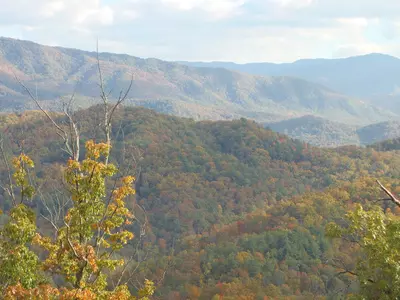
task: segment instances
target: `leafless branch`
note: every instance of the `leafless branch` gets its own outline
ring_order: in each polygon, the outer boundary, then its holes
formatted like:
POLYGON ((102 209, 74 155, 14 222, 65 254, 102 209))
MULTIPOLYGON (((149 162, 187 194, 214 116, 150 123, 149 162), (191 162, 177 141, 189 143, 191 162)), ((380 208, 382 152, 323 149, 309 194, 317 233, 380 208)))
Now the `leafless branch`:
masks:
POLYGON ((400 200, 392 193, 378 180, 377 181, 377 182, 379 185, 381 189, 382 190, 389 196, 389 200, 393 202, 396 206, 400 207, 400 200))
POLYGON ((168 270, 172 268, 173 266, 174 268, 174 262, 173 264, 172 260, 168 260, 168 261, 167 265, 162 274, 160 278, 156 281, 156 285, 159 286, 161 285, 164 280, 166 275, 168 272, 168 270))
POLYGON ((52 196, 50 205, 41 191, 40 187, 37 191, 40 197, 39 198, 42 204, 46 210, 48 215, 41 214, 41 217, 50 223, 55 230, 54 234, 56 238, 59 228, 59 224, 60 224, 65 213, 65 210, 71 202, 71 199, 67 197, 60 197, 57 193, 52 196))
POLYGON ((57 225, 53 222, 51 217, 49 218, 45 216, 42 214, 40 214, 40 216, 50 223, 53 227, 56 233, 58 230, 59 230, 57 225))
MULTIPOLYGON (((335 276, 345 275, 343 274, 348 274, 353 276, 358 277, 358 274, 352 271, 348 270, 344 270, 335 274, 337 275, 335 276)), ((367 279, 369 282, 374 283, 375 283, 375 281, 371 279, 367 279)))
POLYGON ((111 123, 113 115, 117 107, 125 101, 132 87, 133 83, 133 74, 132 72, 130 83, 128 87, 125 92, 121 91, 118 99, 116 103, 111 110, 109 117, 109 121, 107 122, 111 123))
MULTIPOLYGON (((33 94, 29 88, 14 74, 14 76, 16 80, 27 93, 31 99, 36 105, 39 109, 47 118, 52 124, 55 128, 58 135, 63 139, 65 148, 64 150, 67 154, 71 155, 74 160, 78 160, 79 158, 79 153, 74 152, 70 141, 70 137, 66 130, 63 129, 54 119, 41 105, 38 100, 37 96, 33 95, 33 94)), ((76 138, 76 140, 79 140, 79 136, 74 138, 76 138)))
MULTIPOLYGON (((116 110, 126 99, 132 87, 133 83, 133 72, 132 74, 130 83, 128 87, 125 91, 121 90, 118 98, 115 104, 110 108, 109 107, 110 102, 108 98, 112 90, 107 93, 106 94, 103 75, 100 62, 99 47, 98 40, 96 49, 97 55, 97 65, 99 76, 100 97, 101 97, 103 103, 104 117, 103 129, 106 137, 106 141, 107 145, 111 145, 111 141, 112 125, 113 116, 116 110)), ((105 159, 106 165, 109 160, 109 154, 105 159)))
POLYGON ((63 106, 63 111, 68 120, 68 121, 70 128, 71 146, 73 153, 75 153, 77 162, 79 160, 80 148, 80 134, 79 129, 77 124, 72 116, 72 108, 73 102, 75 98, 75 91, 74 91, 68 102, 64 103, 63 106))
POLYGON ((77 253, 77 252, 72 243, 70 239, 70 225, 64 221, 64 224, 66 227, 67 228, 66 237, 68 244, 73 252, 73 253, 75 257, 75 258, 80 259, 80 257, 77 253))
POLYGON ((3 138, 0 138, 0 153, 2 157, 4 163, 6 167, 8 180, 8 187, 0 185, 1 188, 10 196, 14 206, 16 204, 16 200, 14 192, 13 182, 12 180, 11 169, 7 158, 4 149, 3 138))

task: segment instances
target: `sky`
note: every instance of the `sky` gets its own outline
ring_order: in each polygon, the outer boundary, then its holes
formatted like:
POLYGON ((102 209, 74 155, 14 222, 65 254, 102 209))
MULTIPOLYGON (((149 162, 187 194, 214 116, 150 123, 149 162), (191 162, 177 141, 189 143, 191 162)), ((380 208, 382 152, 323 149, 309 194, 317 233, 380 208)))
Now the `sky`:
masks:
POLYGON ((304 58, 338 58, 377 52, 400 56, 400 0, 394 0, 141 0, 0 0, 0 36, 29 40, 48 45, 69 47, 87 50, 95 50, 98 38, 100 51, 123 53, 141 57, 154 57, 167 60, 210 61, 233 61, 238 63, 255 62, 289 62, 304 58))

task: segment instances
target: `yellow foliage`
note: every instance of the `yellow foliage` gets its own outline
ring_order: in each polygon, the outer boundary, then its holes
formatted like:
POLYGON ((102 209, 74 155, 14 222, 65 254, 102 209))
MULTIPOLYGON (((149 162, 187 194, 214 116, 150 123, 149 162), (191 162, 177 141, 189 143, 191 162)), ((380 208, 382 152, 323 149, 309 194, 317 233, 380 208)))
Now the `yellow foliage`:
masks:
POLYGON ((241 263, 243 263, 247 260, 251 258, 251 254, 247 252, 241 251, 243 252, 239 252, 236 256, 236 260, 241 263))
MULTIPOLYGON (((64 173, 67 186, 71 195, 72 205, 65 214, 63 227, 58 228, 56 238, 45 237, 35 232, 36 228, 32 231, 31 245, 37 245, 46 250, 47 256, 40 266, 43 271, 59 275, 70 283, 71 288, 56 289, 49 285, 27 286, 19 283, 8 287, 4 295, 5 299, 105 299, 138 299, 132 296, 126 285, 119 286, 113 291, 107 291, 107 275, 118 267, 125 265, 125 259, 114 259, 112 255, 135 237, 133 233, 122 228, 126 224, 131 224, 134 216, 125 205, 126 198, 135 194, 134 183, 136 177, 128 176, 121 179, 120 184, 112 192, 107 192, 106 179, 117 173, 117 168, 107 160, 111 146, 103 142, 97 144, 90 140, 86 144, 86 158, 82 161, 68 160, 64 173)), ((17 186, 21 187, 21 194, 32 198, 34 191, 27 180, 27 168, 34 168, 33 161, 24 153, 13 159, 13 165, 16 171, 13 176, 17 186)), ((144 288, 138 291, 139 299, 145 300, 154 293, 154 283, 146 279, 144 288)))

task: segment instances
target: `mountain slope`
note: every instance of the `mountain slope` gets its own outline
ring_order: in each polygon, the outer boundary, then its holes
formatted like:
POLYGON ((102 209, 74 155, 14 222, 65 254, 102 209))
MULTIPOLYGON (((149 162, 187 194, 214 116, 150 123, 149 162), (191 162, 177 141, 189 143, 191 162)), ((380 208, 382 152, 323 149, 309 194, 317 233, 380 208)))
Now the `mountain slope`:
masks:
POLYGON ((360 140, 356 132, 357 127, 327 120, 325 119, 312 116, 303 116, 305 117, 295 118, 278 122, 265 124, 268 127, 273 130, 304 141, 314 145, 326 147, 335 147, 345 145, 360 145, 360 140))
MULTIPOLYGON (((331 88, 341 93, 364 98, 375 97, 383 95, 388 95, 397 91, 400 86, 400 59, 392 56, 381 54, 370 54, 368 55, 358 56, 341 59, 305 59, 289 63, 278 64, 268 63, 260 63, 238 64, 227 62, 196 63, 186 62, 181 62, 185 64, 198 67, 213 67, 218 68, 223 67, 229 69, 258 75, 269 76, 294 76, 322 84, 331 88)), ((379 102, 374 103, 379 104, 379 102)))
MULTIPOLYGON (((147 109, 121 107, 116 111, 114 121, 112 161, 131 174, 137 169, 136 196, 127 202, 133 207, 138 202, 145 210, 149 222, 143 237, 137 230, 136 237, 122 254, 130 258, 140 242, 141 256, 150 258, 138 267, 136 275, 140 282, 147 278, 158 282, 155 299, 245 299, 254 300, 267 298, 280 299, 307 299, 320 298, 337 299, 338 295, 356 292, 357 286, 349 288, 352 279, 338 273, 335 257, 351 264, 357 261, 353 247, 331 242, 324 234, 326 223, 342 220, 346 210, 353 208, 355 203, 381 198, 381 194, 372 178, 379 178, 396 186, 400 173, 400 152, 381 153, 372 149, 345 147, 334 149, 319 149, 264 128, 249 120, 195 122, 191 120, 159 114, 147 109)), ((20 115, 1 115, 0 127, 6 126, 4 144, 8 155, 13 148, 17 154, 20 150, 13 142, 24 140, 24 151, 34 159, 36 176, 30 177, 41 187, 40 194, 31 202, 38 215, 47 212, 38 198, 53 199, 48 190, 68 195, 62 180, 61 166, 68 158, 62 151, 62 143, 48 120, 36 112, 27 112, 20 115)), ((104 133, 97 126, 100 107, 93 107, 76 113, 76 120, 80 124, 82 141, 92 138, 100 142, 104 133)), ((0 189, 0 206, 7 214, 10 200, 4 190, 0 189)), ((0 182, 7 182, 6 166, 0 160, 0 182)), ((134 213, 138 222, 143 220, 142 210, 138 209, 134 213)), ((50 225, 38 217, 40 229, 50 225)))
POLYGON ((378 151, 391 151, 400 150, 400 137, 397 137, 397 138, 386 140, 369 145, 369 147, 374 149, 378 151))
MULTIPOLYGON (((348 123, 367 124, 391 119, 395 114, 377 108, 358 100, 337 93, 323 86, 300 79, 289 77, 262 77, 230 71, 225 69, 203 68, 196 68, 154 59, 143 59, 121 54, 100 53, 99 57, 106 85, 111 91, 112 96, 117 97, 121 89, 128 86, 133 73, 133 86, 127 103, 134 105, 142 105, 162 112, 201 119, 229 119, 244 116, 253 118, 259 121, 274 121, 310 114, 348 123)), ((15 79, 14 74, 20 78, 30 89, 35 90, 46 107, 54 107, 59 97, 70 95, 75 91, 79 105, 86 107, 93 103, 92 98, 99 95, 96 53, 64 48, 43 46, 30 42, 4 38, 0 38, 0 109, 4 110, 33 108, 32 104, 15 79)))
POLYGON ((361 128, 356 131, 358 135, 363 144, 371 144, 384 141, 385 140, 395 139, 400 137, 400 121, 392 121, 390 122, 384 122, 376 124, 372 124, 361 128))

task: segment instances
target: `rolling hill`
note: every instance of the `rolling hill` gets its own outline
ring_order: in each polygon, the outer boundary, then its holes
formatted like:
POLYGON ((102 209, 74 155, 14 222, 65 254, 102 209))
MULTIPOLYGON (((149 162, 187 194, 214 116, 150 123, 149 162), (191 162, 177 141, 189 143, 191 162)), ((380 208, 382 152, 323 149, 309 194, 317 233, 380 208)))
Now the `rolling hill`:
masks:
MULTIPOLYGON (((373 106, 359 99, 343 95, 321 85, 297 78, 284 76, 272 77, 257 76, 224 69, 188 67, 177 63, 167 62, 156 59, 142 59, 122 54, 100 53, 99 57, 106 85, 110 90, 112 96, 117 97, 121 89, 126 88, 133 76, 133 86, 127 103, 151 108, 161 112, 198 119, 229 119, 243 117, 249 117, 261 122, 271 122, 311 114, 329 119, 351 124, 369 124, 388 120, 397 116, 393 113, 373 106)), ((68 96, 75 92, 79 107, 88 107, 94 103, 93 98, 99 95, 96 53, 64 48, 44 46, 31 42, 0 37, 0 111, 21 110, 35 108, 13 76, 16 76, 38 95, 44 106, 48 108, 56 108, 60 97, 68 96)))

